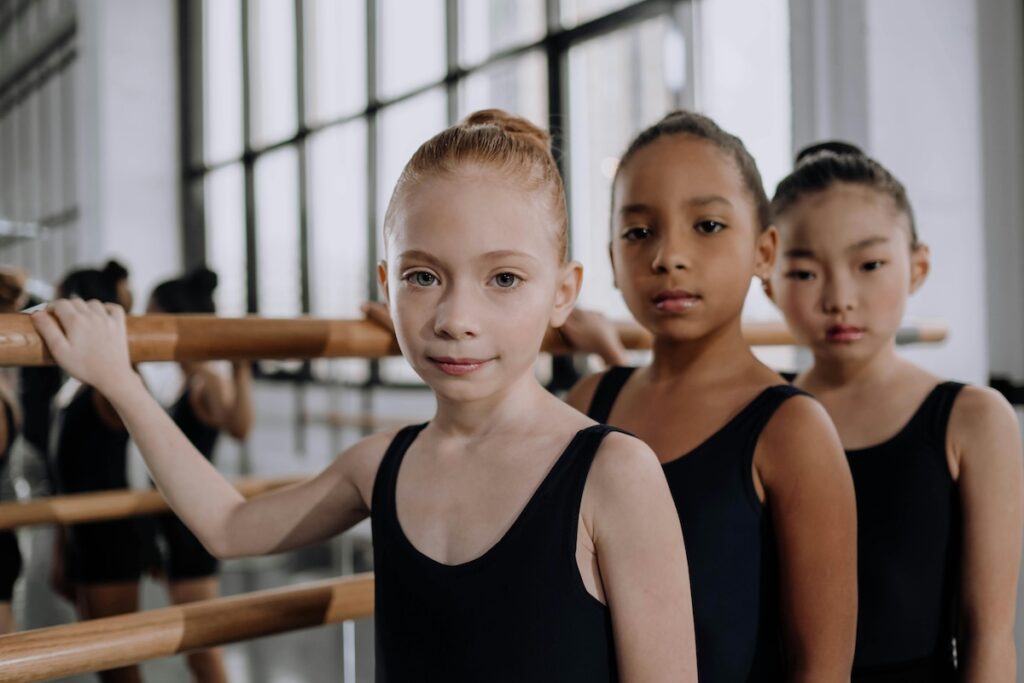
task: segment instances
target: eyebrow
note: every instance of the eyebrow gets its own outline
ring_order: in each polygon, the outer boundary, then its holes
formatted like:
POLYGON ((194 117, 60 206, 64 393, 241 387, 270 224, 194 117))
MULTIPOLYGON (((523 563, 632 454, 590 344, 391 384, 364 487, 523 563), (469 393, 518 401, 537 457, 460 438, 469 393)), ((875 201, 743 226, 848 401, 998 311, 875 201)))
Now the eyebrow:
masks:
POLYGON ((648 205, 640 203, 633 203, 621 207, 618 212, 620 215, 632 213, 649 213, 653 211, 648 205))
MULTIPOLYGON (((532 255, 523 251, 508 249, 487 252, 479 257, 479 260, 491 260, 513 258, 517 257, 534 261, 538 260, 532 255)), ((417 260, 424 261, 436 266, 441 267, 444 265, 440 259, 426 252, 418 250, 410 250, 402 253, 398 256, 398 260, 417 260)))
MULTIPOLYGON (((883 236, 875 236, 860 241, 847 247, 844 251, 848 253, 856 251, 872 246, 888 242, 890 238, 883 236)), ((785 258, 815 258, 815 252, 811 249, 806 247, 795 247, 784 252, 785 258)))
POLYGON ((506 249, 504 250, 497 250, 488 252, 482 255, 480 258, 489 260, 513 258, 523 258, 534 261, 538 260, 533 255, 519 250, 506 249))
POLYGON ((398 261, 407 260, 413 260, 424 261, 436 266, 439 266, 443 265, 440 260, 429 253, 417 250, 411 250, 400 253, 397 259, 398 261))
POLYGON ((883 236, 872 236, 847 247, 845 251, 850 252, 855 251, 879 244, 886 243, 889 241, 889 237, 883 236))
POLYGON ((726 198, 719 195, 706 195, 704 196, 698 196, 690 199, 686 202, 692 206, 706 206, 710 204, 723 204, 732 208, 733 204, 726 198))
MULTIPOLYGON (((701 207, 713 204, 721 204, 731 208, 734 205, 728 199, 720 195, 703 195, 688 199, 685 203, 690 206, 701 207)), ((645 204, 639 203, 633 203, 625 205, 619 209, 619 214, 638 213, 649 213, 653 211, 651 207, 645 204)))

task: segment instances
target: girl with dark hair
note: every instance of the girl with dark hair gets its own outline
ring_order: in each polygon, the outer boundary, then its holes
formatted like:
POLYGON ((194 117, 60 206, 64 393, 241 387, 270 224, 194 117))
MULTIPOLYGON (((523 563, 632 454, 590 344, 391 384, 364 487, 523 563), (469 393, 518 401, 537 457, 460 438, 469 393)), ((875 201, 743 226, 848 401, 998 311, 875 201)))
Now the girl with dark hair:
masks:
POLYGON ((886 168, 848 143, 823 143, 802 152, 792 173, 779 183, 772 205, 782 256, 765 286, 797 338, 813 352, 814 364, 795 378, 795 385, 815 395, 832 416, 847 454, 858 498, 859 546, 859 618, 853 680, 858 682, 1013 681, 1016 667, 1013 632, 1022 530, 1022 464, 1019 428, 1014 410, 992 389, 945 381, 897 355, 894 341, 909 296, 923 285, 930 269, 928 247, 920 242, 906 189, 886 168))
POLYGON ((32 319, 59 363, 75 376, 102 383, 139 445, 153 477, 176 512, 214 554, 228 556, 277 552, 324 540, 372 514, 376 596, 375 609, 377 681, 521 682, 696 681, 686 559, 679 524, 665 480, 651 451, 638 440, 586 418, 545 391, 533 373, 542 340, 551 325, 559 326, 573 307, 581 281, 581 265, 568 260, 565 196, 547 134, 522 118, 491 110, 474 114, 422 144, 405 167, 386 211, 383 228, 385 255, 377 274, 393 315, 403 355, 434 391, 438 410, 431 422, 373 435, 357 443, 314 479, 246 500, 201 455, 131 375, 122 312, 93 302, 59 301, 32 319))
MULTIPOLYGON (((130 518, 72 525, 64 528, 63 539, 58 538, 54 579, 57 589, 74 600, 81 619, 90 619, 137 611, 139 603, 139 581, 156 557, 150 524, 142 518, 130 518)), ((67 494, 127 488, 127 447, 129 435, 116 411, 103 393, 87 383, 77 385, 76 379, 58 394, 59 409, 53 458, 58 493, 67 494)), ((103 269, 80 269, 67 274, 58 286, 58 296, 99 301, 128 309, 132 302, 127 269, 111 260, 103 269)), ((141 681, 139 669, 135 666, 100 673, 102 681, 141 681)))
MULTIPOLYGON (((180 364, 184 379, 182 392, 170 409, 171 418, 200 453, 210 462, 221 431, 239 440, 245 439, 252 425, 251 367, 245 362, 234 362, 232 376, 228 378, 217 372, 211 363, 184 362, 180 364)), ((220 594, 217 577, 219 563, 175 514, 158 516, 159 529, 166 543, 165 571, 171 602, 178 604, 213 598, 220 594)), ((217 285, 217 275, 206 268, 198 268, 186 276, 161 283, 153 291, 147 309, 149 314, 215 314, 213 294, 217 285)), ((210 683, 228 680, 220 648, 189 653, 187 661, 196 681, 210 683)))
POLYGON ((742 337, 741 312, 752 277, 770 275, 778 239, 756 164, 741 142, 704 116, 677 110, 638 135, 625 152, 613 181, 610 251, 616 284, 637 321, 653 335, 653 359, 647 368, 621 367, 624 352, 606 320, 595 314, 580 313, 564 333, 578 349, 600 352, 615 367, 580 381, 566 400, 599 421, 630 431, 650 445, 659 456, 677 507, 689 557, 699 673, 702 682, 776 681, 837 682, 848 680, 856 623, 855 503, 851 479, 836 432, 822 407, 760 362, 742 337))

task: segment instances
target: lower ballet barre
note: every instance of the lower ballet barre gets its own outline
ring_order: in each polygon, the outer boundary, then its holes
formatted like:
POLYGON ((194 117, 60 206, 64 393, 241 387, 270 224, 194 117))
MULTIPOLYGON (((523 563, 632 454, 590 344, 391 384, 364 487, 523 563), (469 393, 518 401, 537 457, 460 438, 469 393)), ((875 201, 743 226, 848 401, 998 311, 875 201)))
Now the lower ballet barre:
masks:
POLYGON ((126 666, 153 659, 200 650, 264 636, 370 616, 374 609, 374 580, 371 573, 185 604, 171 607, 0 636, 0 680, 12 683, 25 683, 126 666))
MULTIPOLYGON (((23 526, 42 524, 78 524, 169 512, 171 508, 157 490, 111 490, 40 498, 23 502, 0 503, 0 530, 13 529, 23 526)), ((241 480, 235 484, 240 493, 247 497, 302 481, 299 477, 281 477, 283 478, 241 480)))
MULTIPOLYGON (((149 315, 128 318, 127 324, 130 355, 134 362, 226 359, 230 360, 340 358, 378 358, 399 355, 398 344, 391 333, 376 324, 363 320, 333 320, 313 318, 273 319, 254 317, 238 318, 186 315, 149 315)), ((0 316, 0 366, 35 366, 52 364, 52 358, 27 315, 4 314, 0 316)), ((784 324, 771 322, 744 323, 743 332, 752 346, 785 346, 797 343, 784 324)), ((930 322, 902 328, 896 337, 899 343, 932 343, 944 341, 948 333, 944 323, 930 322)), ((650 333, 633 323, 616 323, 622 343, 629 349, 649 349, 651 344, 650 333)), ((572 353, 572 349, 557 330, 551 329, 545 338, 543 350, 552 353, 572 353)))

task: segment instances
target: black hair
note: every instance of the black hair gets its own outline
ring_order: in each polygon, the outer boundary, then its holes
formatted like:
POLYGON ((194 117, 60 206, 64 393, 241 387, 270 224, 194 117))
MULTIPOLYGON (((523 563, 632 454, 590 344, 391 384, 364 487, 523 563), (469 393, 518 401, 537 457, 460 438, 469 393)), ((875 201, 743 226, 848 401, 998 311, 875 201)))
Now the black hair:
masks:
POLYGON ((176 314, 186 313, 203 314, 212 314, 216 312, 213 295, 218 283, 218 277, 214 272, 204 267, 198 267, 184 276, 163 282, 156 287, 152 294, 152 299, 164 312, 176 314))
POLYGON ((771 203, 772 217, 778 218, 798 202, 803 197, 825 191, 838 182, 864 186, 875 190, 891 198, 899 209, 907 216, 910 228, 911 247, 915 248, 920 244, 913 212, 905 187, 890 171, 855 145, 840 141, 824 141, 804 148, 797 155, 794 170, 779 183, 771 203))
POLYGON ((732 157, 737 166, 743 180, 754 201, 757 219, 762 230, 770 226, 771 216, 768 200, 756 162, 745 146, 741 139, 723 130, 709 117, 694 112, 683 110, 677 110, 669 113, 656 123, 639 133, 632 141, 620 160, 613 185, 623 167, 638 151, 663 137, 671 135, 688 135, 711 143, 732 157))
POLYGON ((62 297, 77 297, 87 300, 95 299, 105 303, 120 303, 118 293, 118 283, 128 279, 129 272, 123 265, 114 260, 109 260, 102 269, 80 268, 67 273, 62 279, 59 286, 59 290, 62 297))

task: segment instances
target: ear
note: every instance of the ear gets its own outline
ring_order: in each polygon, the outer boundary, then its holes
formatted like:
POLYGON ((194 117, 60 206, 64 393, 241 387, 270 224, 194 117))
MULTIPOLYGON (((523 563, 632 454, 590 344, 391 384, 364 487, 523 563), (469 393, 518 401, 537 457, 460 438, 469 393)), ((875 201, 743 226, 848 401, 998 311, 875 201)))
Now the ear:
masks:
POLYGON ((777 228, 773 225, 769 225, 758 235, 756 243, 754 271, 756 276, 767 282, 771 275, 774 267, 778 249, 779 235, 777 228))
POLYGON ((583 272, 583 267, 579 262, 573 261, 561 267, 554 300, 554 304, 549 324, 553 327, 560 327, 566 320, 574 308, 581 288, 583 272))
POLYGON ((386 260, 380 260, 377 266, 377 274, 378 280, 384 299, 384 303, 390 307, 390 299, 388 281, 388 272, 386 260))
POLYGON ((910 294, 916 292, 925 281, 930 271, 930 248, 925 244, 921 243, 911 251, 910 284, 910 294))

